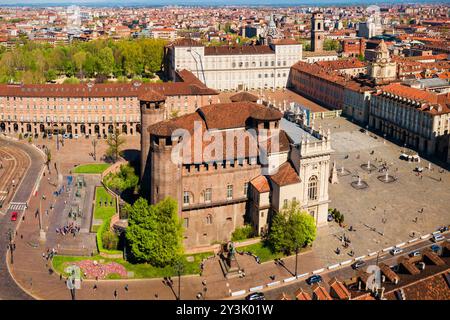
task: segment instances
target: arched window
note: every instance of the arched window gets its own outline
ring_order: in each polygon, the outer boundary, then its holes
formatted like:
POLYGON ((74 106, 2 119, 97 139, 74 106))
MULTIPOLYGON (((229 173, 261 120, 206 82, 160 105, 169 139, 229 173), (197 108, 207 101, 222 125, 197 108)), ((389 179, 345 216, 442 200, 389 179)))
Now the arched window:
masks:
POLYGON ((311 200, 317 200, 317 197, 318 181, 316 176, 312 176, 309 180, 308 185, 308 199, 311 200))
POLYGON ((210 214, 209 213, 206 217, 206 224, 212 224, 212 215, 210 214))

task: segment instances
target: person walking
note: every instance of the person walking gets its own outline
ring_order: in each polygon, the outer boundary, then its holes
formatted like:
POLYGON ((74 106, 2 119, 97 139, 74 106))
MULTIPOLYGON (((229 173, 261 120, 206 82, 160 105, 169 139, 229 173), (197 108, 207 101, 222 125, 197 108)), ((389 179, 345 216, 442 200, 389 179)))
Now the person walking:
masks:
POLYGON ((114 292, 114 298, 117 299, 118 295, 117 288, 114 292))

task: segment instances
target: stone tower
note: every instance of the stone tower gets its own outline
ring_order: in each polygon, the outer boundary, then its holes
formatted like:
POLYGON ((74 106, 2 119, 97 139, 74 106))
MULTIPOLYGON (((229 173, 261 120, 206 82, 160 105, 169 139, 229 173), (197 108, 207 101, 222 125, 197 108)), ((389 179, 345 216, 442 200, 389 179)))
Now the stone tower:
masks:
POLYGON ((323 13, 319 12, 315 12, 317 13, 313 13, 311 20, 311 50, 314 52, 319 52, 323 51, 324 33, 324 20, 323 13))
POLYGON ((153 124, 157 123, 164 120, 165 110, 165 97, 154 91, 148 91, 143 93, 139 96, 141 117, 141 155, 140 170, 141 184, 145 191, 145 186, 149 186, 150 173, 148 161, 150 148, 150 135, 148 132, 148 127, 153 124))

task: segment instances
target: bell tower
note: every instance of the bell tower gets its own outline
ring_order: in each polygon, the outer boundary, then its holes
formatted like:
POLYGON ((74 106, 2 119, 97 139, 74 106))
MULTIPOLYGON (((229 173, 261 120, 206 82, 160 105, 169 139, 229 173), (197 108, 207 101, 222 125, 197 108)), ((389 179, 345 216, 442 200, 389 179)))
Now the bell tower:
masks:
POLYGON ((311 23, 311 50, 314 52, 319 52, 323 51, 324 33, 324 20, 323 13, 319 12, 316 12, 312 14, 311 23))

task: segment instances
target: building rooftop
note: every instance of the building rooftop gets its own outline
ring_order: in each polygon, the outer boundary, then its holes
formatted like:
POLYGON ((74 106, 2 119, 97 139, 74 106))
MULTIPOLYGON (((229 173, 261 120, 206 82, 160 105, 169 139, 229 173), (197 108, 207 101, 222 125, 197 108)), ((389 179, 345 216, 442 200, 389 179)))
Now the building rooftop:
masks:
POLYGON ((303 139, 309 139, 310 142, 318 142, 319 140, 314 136, 310 133, 306 131, 299 126, 295 123, 288 120, 284 118, 283 117, 280 121, 280 129, 281 129, 286 132, 290 139, 292 140, 294 144, 300 144, 303 139))

